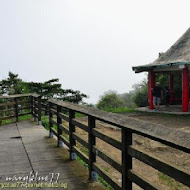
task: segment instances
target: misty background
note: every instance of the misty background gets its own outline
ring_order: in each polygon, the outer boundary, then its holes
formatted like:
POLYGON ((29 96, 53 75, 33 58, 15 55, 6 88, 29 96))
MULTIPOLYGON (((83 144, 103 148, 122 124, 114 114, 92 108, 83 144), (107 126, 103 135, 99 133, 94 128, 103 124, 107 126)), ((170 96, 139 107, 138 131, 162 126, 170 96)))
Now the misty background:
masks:
POLYGON ((59 78, 63 88, 70 88, 74 90, 78 90, 90 96, 87 102, 92 103, 96 103, 102 94, 110 89, 115 90, 119 93, 125 93, 132 89, 133 84, 141 82, 146 76, 145 73, 135 74, 132 70, 132 66, 147 64, 153 62, 158 56, 158 52, 164 52, 190 27, 189 22, 190 18, 189 11, 190 4, 189 0, 174 1, 170 0, 165 1, 139 0, 122 0, 118 1, 110 0, 98 0, 94 1, 84 0, 15 0, 0 0, 0 80, 6 78, 9 70, 20 75, 18 76, 26 81, 42 82, 54 78, 59 78))

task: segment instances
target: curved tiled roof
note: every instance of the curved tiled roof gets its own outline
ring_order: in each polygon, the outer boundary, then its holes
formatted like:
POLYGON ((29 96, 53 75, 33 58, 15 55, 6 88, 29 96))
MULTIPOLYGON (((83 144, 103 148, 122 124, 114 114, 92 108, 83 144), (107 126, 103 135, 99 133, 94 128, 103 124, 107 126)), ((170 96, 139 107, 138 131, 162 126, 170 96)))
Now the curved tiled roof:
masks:
POLYGON ((190 27, 179 40, 164 53, 157 59, 152 63, 144 65, 133 67, 133 71, 134 70, 138 72, 146 71, 152 68, 161 67, 167 67, 172 65, 189 64, 190 64, 190 27))

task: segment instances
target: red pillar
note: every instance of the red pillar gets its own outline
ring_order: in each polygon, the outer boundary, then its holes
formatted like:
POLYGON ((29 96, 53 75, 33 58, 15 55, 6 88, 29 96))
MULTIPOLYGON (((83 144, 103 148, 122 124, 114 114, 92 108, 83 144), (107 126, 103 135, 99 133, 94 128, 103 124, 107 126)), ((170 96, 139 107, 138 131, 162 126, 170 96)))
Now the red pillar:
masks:
POLYGON ((188 108, 189 100, 188 101, 189 97, 189 76, 188 67, 185 67, 182 72, 182 111, 184 112, 188 112, 188 108))
POLYGON ((148 97, 149 105, 149 109, 154 109, 153 102, 153 94, 152 94, 154 86, 155 86, 155 74, 153 70, 150 70, 148 76, 148 97))
POLYGON ((173 78, 174 78, 173 74, 170 74, 169 78, 169 82, 170 96, 170 106, 173 102, 173 98, 174 94, 173 90, 174 84, 173 78))

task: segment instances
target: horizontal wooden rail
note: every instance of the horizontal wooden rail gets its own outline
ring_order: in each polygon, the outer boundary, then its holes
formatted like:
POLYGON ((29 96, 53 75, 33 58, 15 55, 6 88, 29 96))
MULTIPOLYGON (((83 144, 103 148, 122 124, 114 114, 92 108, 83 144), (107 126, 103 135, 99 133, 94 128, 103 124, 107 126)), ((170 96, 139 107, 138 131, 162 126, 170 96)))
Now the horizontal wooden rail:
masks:
POLYGON ((170 165, 172 164, 165 162, 167 161, 162 161, 162 160, 149 153, 147 153, 137 148, 131 147, 129 147, 128 151, 129 155, 130 155, 135 158, 141 161, 167 175, 188 186, 190 187, 190 176, 186 172, 181 169, 180 169, 175 166, 170 165))
POLYGON ((64 130, 64 134, 65 132, 68 136, 69 134, 69 129, 65 126, 62 124, 60 124, 60 128, 63 132, 64 130))
POLYGON ((96 163, 94 163, 93 166, 93 170, 97 172, 100 176, 102 176, 105 181, 111 185, 114 189, 115 190, 121 190, 122 188, 119 183, 112 179, 109 174, 106 174, 100 166, 96 163))
POLYGON ((72 124, 84 130, 84 131, 88 132, 89 130, 88 126, 82 123, 75 119, 72 119, 72 124))
POLYGON ((95 129, 94 128, 92 132, 94 136, 99 138, 105 142, 120 150, 122 149, 122 145, 121 142, 120 142, 112 137, 106 135, 101 132, 99 131, 101 130, 95 129))
POLYGON ((88 150, 89 146, 88 142, 84 141, 86 140, 84 139, 77 134, 78 133, 73 133, 73 138, 76 140, 86 148, 87 148, 88 150))

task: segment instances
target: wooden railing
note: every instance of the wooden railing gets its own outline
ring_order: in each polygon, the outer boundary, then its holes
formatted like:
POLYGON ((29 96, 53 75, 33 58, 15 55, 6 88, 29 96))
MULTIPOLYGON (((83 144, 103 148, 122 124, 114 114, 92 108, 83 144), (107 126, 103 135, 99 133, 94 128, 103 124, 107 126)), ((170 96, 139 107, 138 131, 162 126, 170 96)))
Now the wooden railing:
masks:
POLYGON ((119 115, 106 112, 83 106, 69 103, 52 99, 49 102, 49 110, 50 136, 55 135, 57 136, 58 147, 61 145, 61 141, 69 147, 70 151, 70 159, 76 159, 76 154, 88 164, 89 174, 89 179, 96 178, 96 173, 97 173, 116 190, 132 190, 132 182, 144 189, 160 189, 155 185, 148 181, 136 173, 133 169, 133 158, 138 160, 173 178, 186 186, 190 187, 190 173, 187 172, 150 154, 133 146, 133 134, 137 134, 150 139, 164 144, 189 154, 190 152, 190 134, 179 131, 159 125, 156 125, 131 118, 127 118, 119 115), (97 139, 100 139, 117 149, 121 151, 121 155, 122 159, 121 163, 112 158, 97 147, 96 144, 97 139), (116 141, 116 138, 111 137, 96 128, 96 121, 100 121, 114 126, 121 129, 121 139, 116 141), (96 158, 99 157, 122 174, 122 182, 121 184, 116 181, 109 175, 96 163, 96 158), (74 117, 76 113, 85 114, 88 118, 88 124, 85 124, 74 117), (75 132, 77 127, 88 133, 88 141, 87 141, 75 132), (76 145, 76 141, 88 150, 88 155, 84 154, 76 145), (68 128, 65 124, 65 121, 68 122, 68 128), (67 139, 65 134, 69 135, 67 139))
POLYGON ((29 115, 31 114, 35 119, 37 122, 37 119, 40 125, 41 123, 41 98, 39 95, 35 94, 17 94, 19 95, 1 96, 0 97, 0 126, 4 121, 11 120, 9 119, 14 120, 11 122, 18 122, 20 116, 29 115))
POLYGON ((0 99, 1 100, 0 107, 0 121, 11 119, 18 121, 20 116, 31 114, 38 120, 39 124, 41 124, 41 115, 42 111, 48 112, 49 114, 50 138, 54 135, 57 137, 57 144, 60 148, 64 143, 69 149, 70 155, 70 159, 73 160, 78 156, 88 165, 89 175, 89 180, 97 180, 97 173, 116 190, 132 190, 132 184, 134 183, 144 189, 160 189, 156 185, 146 179, 133 170, 133 165, 134 159, 138 160, 167 175, 188 187, 190 187, 190 173, 179 168, 161 159, 134 146, 134 135, 138 135, 155 141, 176 149, 190 155, 190 134, 179 131, 159 125, 154 124, 115 114, 102 111, 84 106, 61 101, 54 99, 48 101, 49 105, 42 103, 39 95, 35 94, 23 94, 25 95, 1 96, 0 99), (121 137, 119 140, 104 133, 96 126, 98 121, 112 125, 121 130, 121 137), (121 162, 111 157, 103 151, 97 146, 97 141, 99 139, 121 152, 121 162), (120 173, 122 177, 121 183, 113 179, 109 173, 105 172, 103 168, 97 163, 97 158, 100 158, 120 173), (87 118, 87 123, 83 122, 76 118, 77 113, 84 114, 87 118), (88 134, 87 140, 77 133, 77 129, 82 130, 88 134), (76 145, 79 144, 87 150, 87 155, 76 145))

